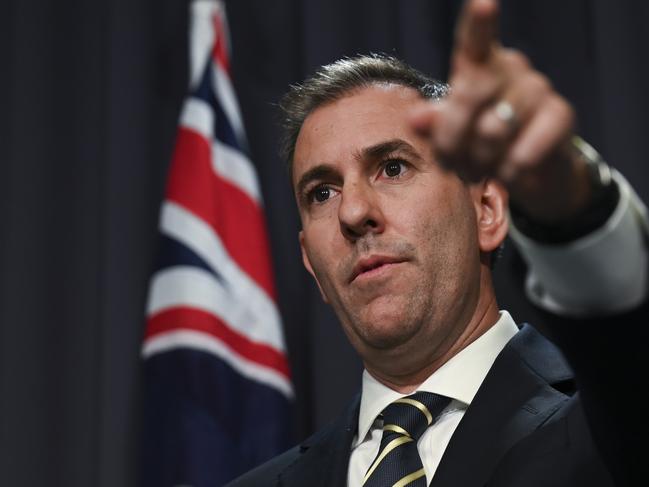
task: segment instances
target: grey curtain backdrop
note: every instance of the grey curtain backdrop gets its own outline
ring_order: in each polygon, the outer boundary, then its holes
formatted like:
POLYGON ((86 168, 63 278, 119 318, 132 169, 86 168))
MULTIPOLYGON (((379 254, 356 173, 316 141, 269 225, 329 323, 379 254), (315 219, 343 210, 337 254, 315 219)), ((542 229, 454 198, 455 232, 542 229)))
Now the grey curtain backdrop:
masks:
MULTIPOLYGON (((136 486, 141 408, 140 345, 147 285, 155 251, 157 215, 187 76, 187 2, 178 0, 114 0, 107 2, 37 0, 7 1, 0 8, 0 484, 32 486, 136 486)), ((435 76, 445 79, 453 27, 460 3, 455 0, 230 0, 228 4, 234 52, 233 65, 236 86, 264 195, 278 285, 296 391, 295 440, 300 440, 339 412, 359 386, 361 366, 301 265, 296 236, 299 224, 287 179, 276 153, 277 128, 274 104, 287 87, 317 67, 345 55, 373 51, 391 52, 435 76)), ((580 130, 614 166, 620 168, 647 201, 649 195, 648 160, 649 146, 649 3, 630 0, 506 0, 502 2, 503 43, 523 49, 578 109, 580 130)), ((535 314, 523 301, 520 290, 521 263, 509 248, 495 275, 501 306, 512 311, 518 321, 533 320, 535 314)))

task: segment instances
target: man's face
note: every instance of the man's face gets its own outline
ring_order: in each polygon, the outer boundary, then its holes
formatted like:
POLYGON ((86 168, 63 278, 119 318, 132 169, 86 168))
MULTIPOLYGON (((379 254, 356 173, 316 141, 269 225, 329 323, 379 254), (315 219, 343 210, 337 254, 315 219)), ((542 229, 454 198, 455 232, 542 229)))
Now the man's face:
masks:
POLYGON ((303 227, 300 237, 306 268, 314 275, 325 299, 333 306, 352 344, 367 363, 388 357, 403 358, 404 374, 412 362, 435 359, 435 352, 441 344, 459 336, 474 310, 479 292, 480 252, 477 241, 476 216, 471 191, 454 173, 445 170, 433 160, 428 140, 416 134, 408 122, 408 114, 422 100, 415 90, 401 86, 382 84, 361 89, 313 111, 304 122, 297 140, 294 156, 293 180, 303 227))

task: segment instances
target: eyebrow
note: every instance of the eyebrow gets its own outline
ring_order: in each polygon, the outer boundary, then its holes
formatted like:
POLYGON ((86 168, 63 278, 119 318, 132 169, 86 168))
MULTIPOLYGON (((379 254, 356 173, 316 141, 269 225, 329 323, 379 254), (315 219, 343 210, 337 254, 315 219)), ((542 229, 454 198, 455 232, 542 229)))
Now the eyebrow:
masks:
POLYGON ((355 158, 358 160, 373 160, 382 158, 392 153, 400 151, 405 152, 412 156, 419 158, 419 155, 412 145, 405 141, 397 138, 376 144, 363 149, 355 154, 355 158))
MULTIPOLYGON (((405 141, 397 138, 379 143, 362 149, 355 153, 353 157, 358 161, 367 160, 376 160, 398 151, 405 152, 411 156, 420 159, 419 155, 412 145, 405 141)), ((306 186, 314 180, 340 178, 339 172, 333 165, 326 164, 320 164, 310 169, 303 174, 296 185, 297 194, 301 196, 306 186)))
POLYGON ((332 166, 328 164, 320 164, 310 169, 303 174, 297 184, 297 193, 299 196, 303 195, 305 187, 314 180, 327 179, 336 177, 340 177, 338 171, 332 166))

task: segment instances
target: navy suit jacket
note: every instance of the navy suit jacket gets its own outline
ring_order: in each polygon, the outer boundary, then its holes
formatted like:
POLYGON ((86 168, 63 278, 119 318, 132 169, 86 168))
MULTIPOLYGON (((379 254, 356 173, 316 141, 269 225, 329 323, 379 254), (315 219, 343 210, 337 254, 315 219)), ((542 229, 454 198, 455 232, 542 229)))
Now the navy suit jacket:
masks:
MULTIPOLYGON (((629 394, 628 387, 646 383, 645 376, 636 368, 640 360, 639 348, 628 348, 629 336, 621 332, 635 326, 646 327, 647 305, 625 316, 584 322, 553 317, 553 326, 542 334, 533 327, 526 324, 499 355, 453 435, 430 485, 434 487, 497 487, 512 486, 522 487, 643 485, 632 481, 648 461, 641 457, 635 424, 631 423, 633 408, 625 402, 623 394, 629 394), (570 359, 569 363, 560 349, 544 335, 550 335, 570 359)), ((345 486, 352 439, 356 435, 360 396, 356 398, 342 416, 298 446, 230 483, 229 487, 296 486, 322 487, 345 486)))

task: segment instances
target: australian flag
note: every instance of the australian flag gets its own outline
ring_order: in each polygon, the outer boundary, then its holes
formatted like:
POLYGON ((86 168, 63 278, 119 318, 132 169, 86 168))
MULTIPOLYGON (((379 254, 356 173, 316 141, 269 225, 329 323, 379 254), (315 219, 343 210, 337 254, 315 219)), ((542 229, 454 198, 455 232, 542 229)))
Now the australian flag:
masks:
POLYGON ((145 373, 145 406, 142 484, 148 487, 219 486, 287 448, 289 441, 289 409, 293 395, 280 316, 277 307, 261 194, 254 167, 245 152, 245 135, 230 73, 228 34, 224 6, 221 2, 203 0, 192 3, 190 38, 191 57, 190 88, 182 112, 164 200, 161 207, 159 261, 150 283, 145 337, 142 350, 145 373))

